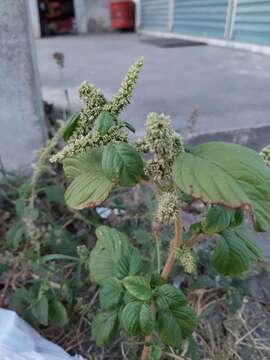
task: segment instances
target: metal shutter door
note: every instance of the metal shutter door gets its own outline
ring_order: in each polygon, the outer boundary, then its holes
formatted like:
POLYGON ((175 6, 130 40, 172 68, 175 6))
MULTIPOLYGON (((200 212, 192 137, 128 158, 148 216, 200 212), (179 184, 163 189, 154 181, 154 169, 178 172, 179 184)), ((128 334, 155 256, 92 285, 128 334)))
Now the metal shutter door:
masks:
POLYGON ((238 0, 237 5, 232 39, 236 41, 243 42, 263 44, 270 44, 270 0, 238 0))
POLYGON ((226 20, 229 0, 175 0, 175 6, 173 30, 175 32, 190 35, 203 37, 224 38, 226 24, 226 20))
POLYGON ((164 31, 165 32, 169 31, 169 4, 170 0, 141 0, 141 27, 146 30, 164 31))

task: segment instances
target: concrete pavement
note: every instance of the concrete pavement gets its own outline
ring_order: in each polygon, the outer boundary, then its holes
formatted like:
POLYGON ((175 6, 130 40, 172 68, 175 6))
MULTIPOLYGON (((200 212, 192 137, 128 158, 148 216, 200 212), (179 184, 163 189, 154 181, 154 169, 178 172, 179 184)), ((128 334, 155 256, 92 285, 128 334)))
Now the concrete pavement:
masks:
POLYGON ((79 108, 80 104, 77 93, 78 85, 84 80, 90 81, 103 90, 109 99, 117 89, 124 75, 129 66, 139 57, 143 55, 145 59, 145 64, 136 89, 133 102, 122 116, 136 125, 139 134, 142 130, 144 121, 148 112, 153 111, 170 114, 178 131, 185 132, 189 115, 194 107, 199 108, 199 115, 195 130, 197 134, 212 134, 218 132, 226 132, 227 140, 245 143, 250 135, 254 137, 254 131, 248 129, 260 126, 267 126, 261 132, 260 137, 253 146, 264 146, 270 142, 270 115, 270 56, 211 46, 199 46, 164 48, 155 46, 141 41, 137 35, 128 33, 118 33, 116 34, 55 37, 37 40, 38 58, 44 99, 48 100, 58 106, 66 106, 66 102, 63 92, 63 88, 68 90, 73 110, 79 108), (55 51, 65 54, 65 67, 61 74, 52 56, 55 51), (244 131, 234 131, 230 136, 230 130, 244 129, 244 131))

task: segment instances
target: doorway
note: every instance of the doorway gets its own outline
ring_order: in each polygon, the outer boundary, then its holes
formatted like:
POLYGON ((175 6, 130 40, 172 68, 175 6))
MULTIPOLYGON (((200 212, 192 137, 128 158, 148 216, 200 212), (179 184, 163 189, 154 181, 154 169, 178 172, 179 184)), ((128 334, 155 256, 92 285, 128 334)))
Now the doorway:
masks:
POLYGON ((39 15, 40 19, 41 31, 41 35, 44 36, 58 35, 74 33, 75 31, 75 16, 74 5, 73 0, 38 0, 39 15))

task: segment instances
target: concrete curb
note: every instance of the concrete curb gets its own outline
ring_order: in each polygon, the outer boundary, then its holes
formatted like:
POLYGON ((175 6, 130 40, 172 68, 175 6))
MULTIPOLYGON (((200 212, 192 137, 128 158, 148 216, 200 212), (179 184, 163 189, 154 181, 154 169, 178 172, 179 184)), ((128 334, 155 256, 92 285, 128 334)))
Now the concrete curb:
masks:
POLYGON ((224 47, 241 50, 243 50, 266 55, 270 55, 270 46, 259 45, 255 44, 247 43, 242 43, 238 42, 212 38, 204 37, 200 37, 182 34, 173 33, 156 31, 151 31, 140 29, 137 29, 137 33, 140 35, 153 37, 168 38, 180 39, 190 41, 195 41, 204 43, 215 46, 224 47))
POLYGON ((222 141, 240 144, 254 149, 259 150, 266 146, 270 144, 270 125, 261 125, 263 126, 251 127, 249 128, 233 129, 225 131, 195 134, 187 140, 190 145, 196 145, 204 142, 213 141, 222 141))

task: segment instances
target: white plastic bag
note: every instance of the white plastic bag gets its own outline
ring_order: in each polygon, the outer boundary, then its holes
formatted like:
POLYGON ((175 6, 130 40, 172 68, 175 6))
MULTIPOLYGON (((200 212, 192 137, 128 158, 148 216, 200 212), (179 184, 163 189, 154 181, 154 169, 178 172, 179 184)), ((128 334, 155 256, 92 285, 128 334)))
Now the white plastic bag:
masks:
POLYGON ((72 357, 61 348, 55 344, 43 338, 29 325, 23 320, 13 311, 2 309, 0 309, 0 360, 83 360, 83 358, 79 356, 72 357))

